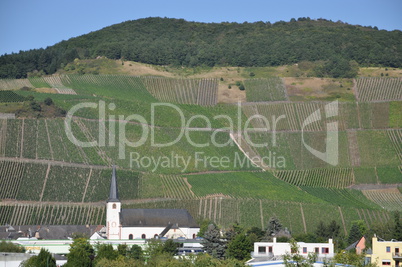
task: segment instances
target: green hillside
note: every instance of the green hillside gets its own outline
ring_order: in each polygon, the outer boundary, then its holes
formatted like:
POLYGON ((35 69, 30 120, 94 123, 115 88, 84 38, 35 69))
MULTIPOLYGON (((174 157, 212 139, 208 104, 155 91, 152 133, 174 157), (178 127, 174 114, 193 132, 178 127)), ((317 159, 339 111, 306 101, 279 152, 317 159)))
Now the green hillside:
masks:
MULTIPOLYGON (((402 122, 400 86, 397 82, 388 78, 371 78, 348 80, 354 88, 350 93, 353 97, 337 102, 336 116, 326 116, 336 108, 327 105, 332 102, 315 100, 292 101, 287 96, 296 88, 283 79, 243 77, 248 102, 219 103, 222 89, 241 91, 237 88, 227 89, 228 75, 220 79, 208 75, 188 78, 164 76, 101 74, 64 74, 19 80, 0 80, 0 89, 19 97, 22 102, 0 104, 0 114, 12 108, 32 108, 33 103, 51 98, 56 106, 68 111, 80 104, 85 106, 73 113, 67 128, 68 119, 48 117, 42 113, 35 118, 15 113, 16 119, 0 118, 0 224, 103 224, 105 219, 105 201, 108 195, 112 164, 116 164, 120 197, 125 207, 160 208, 186 208, 198 220, 208 218, 225 227, 236 221, 244 225, 265 228, 270 217, 277 216, 283 225, 295 233, 313 232, 321 219, 338 221, 343 233, 349 231, 352 221, 363 220, 368 228, 392 218, 392 211, 401 210, 402 193, 396 189, 402 185, 402 122), (325 151, 328 138, 327 125, 336 121, 338 161, 334 166, 311 153, 306 145, 320 152, 325 151), (72 135, 81 142, 96 142, 95 145, 83 146, 73 143, 72 135), (378 90, 391 84, 385 100, 378 90), (29 88, 21 91, 20 84, 29 88)), ((339 84, 342 80, 335 80, 332 84, 339 84)), ((319 81, 311 78, 308 83, 319 81)))
POLYGON ((377 66, 402 67, 401 31, 381 31, 374 27, 365 27, 321 19, 313 20, 303 17, 286 22, 282 21, 274 23, 261 21, 252 23, 208 23, 190 22, 180 19, 159 18, 155 17, 123 22, 77 37, 59 43, 45 49, 37 49, 0 57, 0 78, 24 78, 29 73, 53 74, 61 67, 63 68, 77 58, 84 59, 102 57, 140 62, 150 64, 196 67, 201 66, 238 66, 257 67, 287 65, 305 61, 320 62, 314 70, 314 75, 321 77, 356 77, 356 63, 365 66, 377 66))

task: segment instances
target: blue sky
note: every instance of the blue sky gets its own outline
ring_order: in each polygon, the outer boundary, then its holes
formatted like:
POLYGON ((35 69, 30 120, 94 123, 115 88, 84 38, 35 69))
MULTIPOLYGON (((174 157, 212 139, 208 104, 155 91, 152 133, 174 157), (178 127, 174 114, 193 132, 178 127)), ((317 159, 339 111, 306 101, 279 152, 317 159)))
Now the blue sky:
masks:
POLYGON ((345 22, 367 26, 376 26, 380 29, 393 30, 402 30, 402 0, 306 0, 230 0, 199 0, 115 0, 111 1, 99 0, 95 1, 77 0, 62 1, 58 0, 0 0, 0 55, 18 51, 49 46, 61 41, 103 28, 107 26, 125 21, 154 16, 177 18, 183 18, 190 21, 211 22, 243 22, 266 21, 275 22, 281 20, 288 21, 292 18, 305 17, 330 19, 334 21, 340 20, 345 22))

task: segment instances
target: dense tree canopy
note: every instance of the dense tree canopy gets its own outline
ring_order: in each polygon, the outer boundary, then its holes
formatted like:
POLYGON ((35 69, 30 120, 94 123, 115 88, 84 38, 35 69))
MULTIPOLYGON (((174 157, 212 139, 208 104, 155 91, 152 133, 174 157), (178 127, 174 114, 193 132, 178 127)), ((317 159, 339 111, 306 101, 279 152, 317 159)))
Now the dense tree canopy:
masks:
POLYGON ((14 243, 2 240, 0 243, 0 252, 10 252, 19 253, 23 253, 25 252, 25 248, 19 245, 14 244, 14 243))
POLYGON ((30 258, 22 263, 21 264, 22 267, 35 267, 39 266, 56 267, 56 260, 48 250, 42 248, 40 251, 41 252, 37 255, 35 255, 30 258))
POLYGON ((23 78, 30 72, 37 71, 49 74, 77 58, 94 58, 101 56, 113 59, 131 60, 149 64, 187 66, 210 66, 221 65, 244 66, 273 66, 291 64, 302 61, 327 61, 327 65, 323 65, 322 72, 337 77, 344 76, 342 71, 354 72, 348 62, 356 62, 361 65, 380 65, 394 67, 402 67, 402 32, 396 30, 391 32, 370 27, 351 25, 341 22, 334 22, 323 19, 313 20, 306 18, 293 19, 289 22, 280 21, 272 24, 268 22, 242 23, 208 23, 188 22, 182 19, 154 18, 146 18, 113 25, 97 31, 59 43, 45 49, 37 49, 10 55, 0 56, 0 78, 23 78), (330 67, 335 63, 339 63, 339 69, 330 67))

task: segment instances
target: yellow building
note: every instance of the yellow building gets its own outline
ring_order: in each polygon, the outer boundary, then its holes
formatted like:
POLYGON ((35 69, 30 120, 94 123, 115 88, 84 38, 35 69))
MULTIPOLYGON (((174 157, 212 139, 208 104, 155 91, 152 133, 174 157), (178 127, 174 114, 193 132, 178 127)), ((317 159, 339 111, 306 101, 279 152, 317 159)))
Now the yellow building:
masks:
POLYGON ((402 260, 402 252, 401 254, 402 246, 402 241, 390 240, 392 241, 385 241, 379 238, 374 235, 372 242, 372 249, 371 262, 376 264, 381 267, 384 266, 395 267, 402 266, 401 262, 402 260))

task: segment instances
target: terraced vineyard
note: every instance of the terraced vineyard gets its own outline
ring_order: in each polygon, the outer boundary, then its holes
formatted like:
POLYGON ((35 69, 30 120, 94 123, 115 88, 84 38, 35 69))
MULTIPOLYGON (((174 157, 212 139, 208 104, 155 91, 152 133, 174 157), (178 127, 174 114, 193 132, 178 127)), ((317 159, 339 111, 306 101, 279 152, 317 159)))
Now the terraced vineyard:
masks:
POLYGON ((358 100, 364 102, 376 101, 393 100, 402 100, 402 78, 364 78, 360 78, 356 79, 356 83, 357 89, 358 100))
POLYGON ((212 220, 222 226, 227 227, 235 221, 243 225, 265 228, 270 218, 274 215, 293 233, 299 233, 314 232, 319 222, 316 216, 324 217, 329 221, 334 220, 338 222, 345 231, 350 229, 352 220, 363 220, 368 227, 379 221, 385 222, 392 217, 392 214, 384 210, 378 210, 350 207, 340 207, 326 203, 304 203, 263 199, 235 198, 230 198, 223 196, 212 196, 208 198, 181 200, 171 200, 137 203, 123 206, 127 208, 186 208, 194 218, 207 218, 212 220))
POLYGON ((60 76, 56 75, 58 76, 45 76, 44 78, 45 82, 51 86, 53 88, 60 94, 70 94, 75 95, 76 93, 73 89, 66 86, 65 85, 62 80, 63 79, 67 79, 68 81, 68 77, 66 76, 60 76))
POLYGON ((288 100, 288 96, 287 96, 285 84, 283 83, 282 79, 278 77, 262 79, 248 79, 244 81, 246 90, 247 101, 251 102, 270 101, 284 101, 288 100))
POLYGON ((402 130, 389 130, 391 131, 387 131, 388 136, 391 141, 396 152, 402 164, 402 130))
MULTIPOLYGON (((322 131, 326 130, 326 124, 331 121, 331 118, 325 118, 325 105, 330 103, 318 102, 309 102, 305 103, 301 102, 297 102, 293 103, 274 103, 252 104, 249 103, 242 105, 242 109, 248 118, 258 115, 268 119, 272 131, 274 120, 275 122, 276 130, 303 131, 322 131), (311 117, 308 122, 306 120, 310 115, 311 117)), ((339 111, 340 116, 336 116, 338 119, 338 130, 344 130, 348 128, 358 128, 358 118, 352 114, 349 114, 356 108, 356 104, 350 103, 338 103, 339 111)), ((267 128, 266 124, 263 119, 254 118, 251 122, 254 127, 259 128, 267 128)))
POLYGON ((350 168, 344 169, 336 168, 328 169, 322 169, 300 170, 279 171, 275 172, 275 176, 280 179, 291 184, 298 186, 318 187, 335 188, 346 188, 354 183, 353 178, 353 170, 350 168))
POLYGON ((30 87, 30 88, 34 87, 30 82, 28 79, 0 79, 0 90, 14 90, 19 89, 23 87, 30 87))
POLYGON ((143 77, 141 78, 147 89, 154 97, 160 101, 165 102, 184 104, 193 104, 205 106, 213 106, 217 104, 218 79, 175 79, 160 77, 143 77))
MULTIPOLYGON (((322 131, 326 130, 326 124, 336 119, 338 126, 338 130, 343 131, 349 129, 370 129, 393 128, 400 128, 399 120, 402 120, 402 115, 399 110, 401 102, 362 103, 346 103, 338 102, 338 115, 333 117, 325 118, 325 107, 329 102, 291 102, 287 103, 243 103, 242 110, 249 119, 253 116, 261 116, 267 119, 272 130, 275 121, 276 130, 299 131, 303 129, 305 131, 322 131), (303 124, 311 114, 313 119, 318 120, 308 124, 303 128, 303 124), (321 116, 319 120, 317 116, 321 116)), ((252 126, 258 128, 266 128, 266 122, 260 118, 256 117, 250 121, 252 126)))
POLYGON ((36 88, 49 88, 51 87, 49 83, 47 83, 44 77, 29 77, 28 79, 31 84, 36 88))
POLYGON ((380 206, 388 210, 402 211, 402 196, 401 192, 397 189, 395 188, 391 188, 393 189, 386 189, 368 190, 364 190, 362 191, 365 196, 380 206))
MULTIPOLYGON (((64 121, 60 119, 45 119, 41 120, 26 119, 22 120, 8 120, 6 130, 6 140, 0 144, 4 146, 4 155, 8 157, 53 160, 74 163, 81 163, 93 165, 102 165, 111 166, 114 161, 125 168, 131 168, 140 171, 151 171, 156 167, 151 164, 142 165, 135 161, 130 167, 131 162, 125 159, 119 159, 119 145, 107 146, 81 147, 72 143, 66 134, 64 121)), ((228 170, 225 167, 214 167, 206 160, 204 165, 197 163, 194 156, 197 151, 206 157, 219 156, 228 156, 231 162, 235 162, 237 155, 242 154, 236 147, 230 146, 221 147, 207 146, 200 148, 195 147, 188 142, 186 138, 181 138, 175 146, 175 153, 186 158, 191 157, 187 168, 183 170, 183 166, 176 166, 172 168, 163 168, 156 170, 161 173, 170 173, 191 172, 205 170, 228 170)), ((72 122, 72 132, 77 139, 83 142, 90 142, 99 139, 99 123, 94 121, 77 119, 72 122)), ((163 147, 159 149, 152 148, 151 138, 147 138, 146 142, 138 148, 127 146, 125 154, 126 158, 145 155, 159 158, 173 153, 170 147, 163 147)), ((174 140, 180 133, 180 129, 164 128, 156 128, 154 134, 154 142, 163 144, 174 140)), ((210 131, 193 131, 187 135, 195 142, 202 144, 211 141, 210 131)), ((142 126, 135 124, 129 124, 126 128, 129 140, 139 140, 142 135, 142 126)), ((220 132, 215 135, 216 142, 224 143, 230 140, 229 134, 225 132, 220 132)), ((249 164, 232 166, 229 170, 256 169, 249 164)))
POLYGON ((93 205, 79 205, 57 204, 52 205, 46 204, 8 204, 0 203, 0 225, 10 224, 11 225, 78 225, 88 225, 86 224, 96 225, 105 224, 106 211, 104 205, 95 206, 93 205))
POLYGON ((0 199, 15 199, 18 193, 22 179, 22 174, 24 173, 24 169, 25 165, 21 163, 17 162, 4 162, 0 161, 0 185, 1 183, 0 199))
POLYGON ((138 99, 145 101, 153 101, 155 100, 148 92, 142 82, 140 77, 123 75, 64 75, 62 79, 63 84, 76 90, 78 94, 87 95, 97 95, 114 98, 127 100, 138 99))
POLYGON ((306 202, 322 202, 314 197, 308 197, 297 189, 296 187, 277 180, 271 173, 267 172, 255 173, 235 172, 233 173, 218 173, 194 175, 189 175, 185 176, 191 185, 191 189, 197 197, 205 197, 219 195, 242 198, 247 198, 262 199, 266 198, 273 199, 295 201, 301 201, 302 199, 306 202), (214 183, 213 187, 209 186, 214 183))
POLYGON ((340 189, 321 187, 310 187, 302 186, 301 188, 308 193, 326 201, 329 203, 334 204, 340 206, 347 206, 359 208, 374 209, 380 208, 375 204, 367 199, 361 191, 352 189, 340 189))
POLYGON ((161 178, 163 185, 164 196, 167 198, 186 199, 190 199, 195 197, 194 193, 191 190, 191 185, 188 183, 186 178, 183 178, 178 176, 168 175, 170 176, 165 175, 161 177, 161 178))
POLYGON ((15 102, 22 102, 26 100, 26 98, 22 96, 15 93, 15 92, 7 90, 3 91, 0 91, 0 103, 15 102))
POLYGON ((187 208, 196 219, 210 218, 224 227, 236 221, 245 225, 265 228, 270 217, 276 215, 286 227, 295 233, 314 232, 319 218, 334 219, 341 225, 344 232, 348 232, 352 220, 363 220, 368 227, 379 221, 386 221, 393 216, 389 211, 400 210, 400 191, 360 191, 349 189, 374 184, 378 187, 396 187, 402 183, 402 111, 402 102, 396 89, 401 80, 356 80, 359 102, 337 102, 338 110, 327 102, 289 102, 281 78, 265 79, 250 79, 245 82, 248 101, 267 101, 267 103, 242 103, 240 112, 235 105, 217 104, 219 80, 215 79, 175 79, 163 77, 145 77, 122 75, 68 75, 29 78, 23 81, 0 81, 4 88, 19 89, 23 84, 38 88, 56 87, 62 94, 74 91, 77 95, 46 94, 33 91, 19 91, 18 95, 26 97, 31 93, 38 102, 50 96, 55 103, 66 110, 79 103, 104 101, 108 119, 104 126, 98 121, 99 109, 85 108, 77 112, 71 123, 71 131, 77 139, 83 142, 97 141, 99 145, 92 147, 77 146, 69 140, 63 119, 0 119, 0 132, 0 224, 104 224, 104 203, 108 195, 112 165, 117 164, 119 193, 125 207, 170 208, 187 208), (338 123, 338 148, 339 161, 336 166, 330 165, 307 150, 305 144, 322 153, 326 151, 327 123, 338 123), (152 122, 151 105, 159 101, 174 103, 182 111, 186 123, 195 115, 199 115, 187 125, 182 125, 176 110, 162 106, 152 122), (149 129, 145 142, 137 147, 125 145, 123 137, 132 143, 141 139, 145 126, 149 129), (267 123, 271 124, 268 131, 239 132, 249 118, 249 128, 265 128, 267 123), (185 127, 186 131, 173 146, 155 147, 152 143, 164 144, 174 141, 185 127), (147 122, 143 123, 133 119, 128 123, 122 121, 132 114, 143 116, 147 122), (267 160, 268 167, 254 166, 252 161, 267 160), (186 160, 187 165, 174 164, 175 154, 181 157, 178 162, 186 160), (154 164, 158 158, 169 162, 165 167, 154 164), (385 90, 384 99, 380 99, 380 90, 385 90), (100 145, 103 136, 106 144, 100 145))
MULTIPOLYGON (((100 166, 92 167, 84 165, 77 165, 55 162, 51 164, 44 161, 40 163, 28 162, 23 160, 7 159, 8 160, 0 160, 0 181, 3 186, 0 197, 2 199, 9 199, 21 201, 35 201, 40 202, 44 201, 57 202, 93 202, 104 201, 108 196, 110 180, 110 169, 100 166), (63 194, 59 194, 62 190, 63 194)), ((139 184, 140 174, 136 172, 125 170, 119 170, 119 185, 121 184, 120 196, 122 200, 135 198, 139 197, 139 184)))

